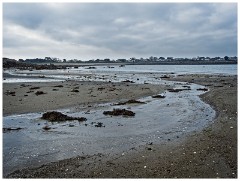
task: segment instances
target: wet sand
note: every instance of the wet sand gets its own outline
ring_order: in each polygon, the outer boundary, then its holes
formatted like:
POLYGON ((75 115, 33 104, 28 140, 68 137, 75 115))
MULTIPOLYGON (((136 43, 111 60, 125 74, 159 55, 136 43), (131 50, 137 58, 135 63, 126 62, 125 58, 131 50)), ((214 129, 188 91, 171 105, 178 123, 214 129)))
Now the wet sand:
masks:
MULTIPOLYGON (((217 115, 215 121, 209 126, 203 130, 198 132, 194 132, 185 140, 176 139, 173 141, 169 140, 166 144, 158 145, 153 142, 148 143, 137 150, 133 150, 119 155, 113 158, 103 154, 88 155, 64 160, 40 166, 42 167, 19 170, 7 176, 14 178, 24 178, 28 177, 33 178, 86 178, 90 177, 95 178, 172 178, 176 177, 181 178, 237 178, 237 76, 221 76, 199 75, 185 75, 169 79, 171 80, 191 82, 207 86, 211 90, 200 97, 217 111, 217 115)), ((143 96, 145 94, 153 94, 153 90, 137 96, 143 96)), ((137 89, 130 89, 134 97, 138 94, 134 94, 137 89)), ((10 115, 9 109, 5 108, 4 113, 10 115)), ((147 84, 141 86, 147 86, 160 87, 147 84)), ((4 92, 6 91, 6 86, 3 84, 4 92)), ((2 97, 6 104, 7 98, 2 97)), ((96 101, 94 97, 92 104, 96 101)), ((16 95, 11 97, 17 97, 17 90, 16 95)), ((124 97, 116 97, 118 99, 124 97)), ((38 97, 45 95, 39 95, 38 97)))
POLYGON ((154 85, 148 84, 138 85, 130 83, 122 83, 100 82, 87 82, 67 81, 62 82, 22 83, 3 83, 3 116, 14 114, 28 113, 35 112, 44 112, 46 111, 64 108, 73 107, 91 106, 93 104, 109 102, 140 98, 146 96, 153 95, 162 92, 166 89, 166 86, 154 85), (37 95, 35 93, 42 90, 43 94, 37 95))

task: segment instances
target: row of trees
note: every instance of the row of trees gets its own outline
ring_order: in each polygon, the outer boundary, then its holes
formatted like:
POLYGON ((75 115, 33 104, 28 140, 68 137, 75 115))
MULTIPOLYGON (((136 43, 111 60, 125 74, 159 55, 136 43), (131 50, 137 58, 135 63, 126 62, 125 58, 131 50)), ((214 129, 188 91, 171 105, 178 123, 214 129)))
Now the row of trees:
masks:
POLYGON ((73 59, 69 60, 49 57, 41 58, 30 59, 22 60, 24 59, 19 59, 19 62, 30 63, 73 63, 113 63, 117 62, 122 63, 133 62, 137 63, 146 62, 150 62, 169 61, 237 61, 237 57, 231 57, 225 56, 221 58, 222 57, 212 57, 214 58, 206 57, 187 58, 183 58, 163 57, 154 57, 152 56, 148 58, 137 58, 133 57, 129 59, 124 59, 110 60, 109 58, 101 59, 93 59, 88 61, 84 61, 76 59, 73 59))

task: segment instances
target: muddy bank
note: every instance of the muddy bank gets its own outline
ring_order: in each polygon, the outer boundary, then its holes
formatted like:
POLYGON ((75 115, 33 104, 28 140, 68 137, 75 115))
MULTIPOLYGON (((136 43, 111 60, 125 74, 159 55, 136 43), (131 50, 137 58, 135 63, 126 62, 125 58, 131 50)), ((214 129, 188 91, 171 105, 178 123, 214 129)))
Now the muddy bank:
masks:
POLYGON ((44 112, 46 111, 75 106, 75 108, 84 106, 87 107, 93 104, 131 99, 135 99, 140 98, 144 96, 152 95, 157 93, 162 92, 166 89, 166 86, 158 85, 140 85, 128 83, 95 82, 64 81, 65 82, 61 82, 25 83, 3 83, 3 114, 4 116, 13 114, 17 114, 33 112, 44 112))
POLYGON ((31 168, 16 171, 6 177, 19 178, 23 178, 27 177, 32 178, 117 178, 172 178, 176 177, 181 178, 237 178, 237 76, 220 76, 198 75, 188 75, 168 79, 179 81, 193 82, 202 85, 206 85, 211 90, 200 97, 205 101, 212 105, 217 112, 216 121, 200 132, 194 132, 185 140, 176 139, 174 142, 170 140, 164 144, 158 145, 154 142, 149 142, 136 150, 130 150, 114 157, 110 157, 106 154, 98 154, 82 156, 47 164, 37 168, 31 168))

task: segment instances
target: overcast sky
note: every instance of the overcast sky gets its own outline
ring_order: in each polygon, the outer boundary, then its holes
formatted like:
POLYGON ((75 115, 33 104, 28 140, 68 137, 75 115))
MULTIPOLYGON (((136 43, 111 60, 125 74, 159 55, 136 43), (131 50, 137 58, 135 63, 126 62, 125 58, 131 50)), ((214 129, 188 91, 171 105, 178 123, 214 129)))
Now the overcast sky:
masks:
POLYGON ((124 58, 137 57, 135 58, 154 56, 190 57, 203 56, 237 56, 237 3, 221 3, 217 4, 209 3, 193 4, 185 3, 173 3, 169 4, 163 3, 89 3, 13 3, 3 3, 3 56, 16 59, 23 58, 43 58, 46 56, 70 59, 77 59, 86 60, 100 58, 124 58))

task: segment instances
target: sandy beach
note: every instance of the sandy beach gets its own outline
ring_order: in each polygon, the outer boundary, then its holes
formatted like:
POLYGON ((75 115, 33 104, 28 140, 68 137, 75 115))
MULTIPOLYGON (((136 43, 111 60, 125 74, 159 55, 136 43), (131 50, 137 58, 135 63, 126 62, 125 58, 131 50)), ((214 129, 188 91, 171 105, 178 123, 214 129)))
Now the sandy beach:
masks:
POLYGON ((155 85, 147 84, 138 85, 130 83, 89 82, 88 82, 66 81, 62 82, 22 83, 9 83, 3 84, 3 114, 4 116, 13 114, 17 114, 33 112, 41 112, 58 109, 72 107, 85 106, 87 107, 93 104, 118 101, 124 101, 131 99, 135 99, 163 92, 166 88, 166 86, 155 85), (36 95, 37 91, 42 91, 42 94, 36 95))
MULTIPOLYGON (((27 168, 16 171, 6 176, 9 178, 237 178, 237 76, 196 75, 172 76, 166 80, 187 82, 199 84, 207 87, 210 91, 200 96, 203 101, 211 105, 217 113, 213 123, 203 130, 194 132, 189 135, 187 139, 176 139, 160 145, 154 143, 149 143, 136 150, 129 151, 129 152, 112 157, 102 154, 86 155, 47 164, 34 168, 27 168)), ((145 96, 157 94, 163 92, 169 87, 157 85, 145 84, 140 85, 128 83, 78 82, 71 81, 66 82, 36 83, 23 83, 3 84, 3 112, 4 116, 14 114, 33 112, 40 112, 69 107, 76 107, 84 105, 87 107, 97 103, 108 102, 132 99, 137 99, 145 96), (36 95, 37 91, 43 91, 38 95, 36 95)))

